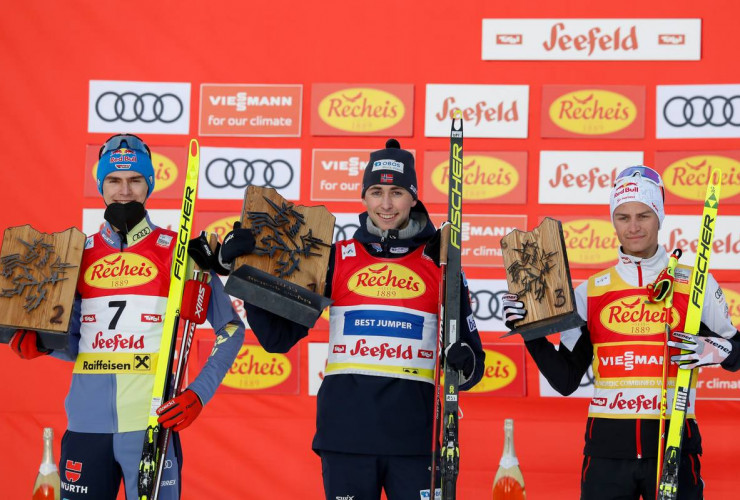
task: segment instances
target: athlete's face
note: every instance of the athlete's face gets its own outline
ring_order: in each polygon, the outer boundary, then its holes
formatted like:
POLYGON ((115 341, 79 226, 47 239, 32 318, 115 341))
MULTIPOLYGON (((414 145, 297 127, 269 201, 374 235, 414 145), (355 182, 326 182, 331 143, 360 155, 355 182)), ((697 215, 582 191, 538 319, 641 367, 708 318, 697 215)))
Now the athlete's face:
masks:
POLYGON ((403 188, 397 186, 387 185, 373 185, 366 190, 365 195, 362 200, 370 218, 377 228, 384 231, 391 229, 402 229, 407 225, 411 208, 415 206, 417 202, 413 198, 410 192, 403 188))
POLYGON ((659 219, 655 212, 645 204, 636 201, 625 203, 617 207, 614 212, 613 221, 617 236, 622 247, 622 251, 626 254, 641 258, 648 258, 653 256, 657 250, 658 242, 659 219))
POLYGON ((103 196, 106 206, 112 203, 127 203, 133 201, 137 201, 144 204, 147 197, 148 186, 146 180, 140 173, 131 171, 122 171, 118 172, 113 172, 106 176, 103 182, 103 196))

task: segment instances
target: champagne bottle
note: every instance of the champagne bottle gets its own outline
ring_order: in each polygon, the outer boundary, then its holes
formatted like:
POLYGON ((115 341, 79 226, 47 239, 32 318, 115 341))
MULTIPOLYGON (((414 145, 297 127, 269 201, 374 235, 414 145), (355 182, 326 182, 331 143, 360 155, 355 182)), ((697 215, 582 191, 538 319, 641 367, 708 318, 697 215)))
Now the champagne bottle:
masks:
POLYGON ((42 462, 34 486, 32 500, 60 500, 60 478, 57 467, 53 458, 53 429, 48 427, 43 430, 44 445, 42 462))
POLYGON ((513 434, 513 419, 506 419, 504 426, 505 436, 503 453, 500 462, 499 467, 495 476, 493 486, 493 500, 524 500, 526 497, 524 481, 514 449, 513 434))

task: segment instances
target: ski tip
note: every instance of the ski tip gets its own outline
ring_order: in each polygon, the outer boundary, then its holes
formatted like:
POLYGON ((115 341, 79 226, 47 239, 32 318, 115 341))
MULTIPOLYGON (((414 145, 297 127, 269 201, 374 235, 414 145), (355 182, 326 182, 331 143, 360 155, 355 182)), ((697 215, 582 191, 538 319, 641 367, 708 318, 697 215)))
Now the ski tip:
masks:
POLYGON ((193 157, 198 156, 199 152, 199 145, 197 139, 191 139, 189 146, 189 153, 191 157, 193 157))
POLYGON ((717 185, 721 184, 721 180, 722 172, 720 168, 713 168, 711 174, 711 181, 710 179, 711 184, 717 185))

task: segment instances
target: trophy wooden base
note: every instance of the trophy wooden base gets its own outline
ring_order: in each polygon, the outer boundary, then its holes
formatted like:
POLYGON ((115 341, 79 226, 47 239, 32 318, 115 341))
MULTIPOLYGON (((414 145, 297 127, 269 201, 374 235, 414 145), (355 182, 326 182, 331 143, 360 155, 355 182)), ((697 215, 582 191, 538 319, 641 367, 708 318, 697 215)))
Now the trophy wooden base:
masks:
POLYGON ((264 309, 289 320, 310 328, 314 326, 324 309, 331 304, 332 300, 293 283, 281 279, 250 266, 244 265, 229 274, 224 290, 231 295, 241 299, 248 303, 264 309))
POLYGON ((579 328, 586 323, 575 310, 571 312, 563 315, 551 317, 547 319, 541 320, 536 323, 531 323, 515 329, 501 336, 502 338, 517 334, 521 335, 524 341, 532 340, 574 328, 579 328))

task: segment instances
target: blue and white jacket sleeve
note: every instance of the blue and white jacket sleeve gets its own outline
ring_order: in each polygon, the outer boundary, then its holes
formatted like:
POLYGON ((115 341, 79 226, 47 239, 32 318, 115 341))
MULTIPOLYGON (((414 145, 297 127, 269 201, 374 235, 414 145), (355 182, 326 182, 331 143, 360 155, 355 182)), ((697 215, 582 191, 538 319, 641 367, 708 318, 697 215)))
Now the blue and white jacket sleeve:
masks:
POLYGON ((211 399, 227 372, 231 367, 244 341, 245 329, 244 324, 232 306, 230 298, 225 292, 222 282, 216 274, 211 271, 211 296, 207 313, 207 320, 215 332, 216 338, 213 349, 206 363, 197 377, 188 387, 196 393, 204 405, 211 399))

